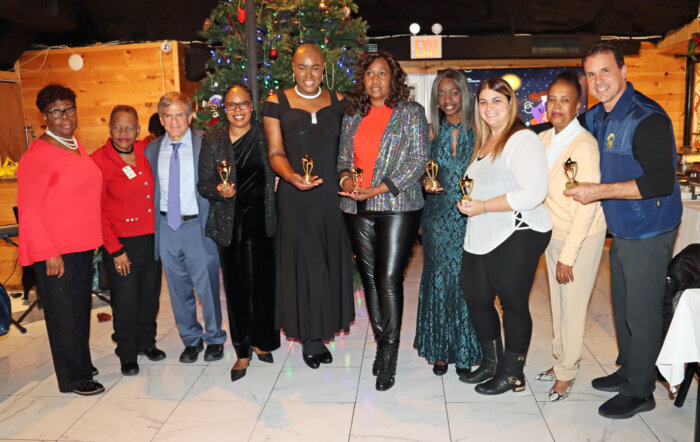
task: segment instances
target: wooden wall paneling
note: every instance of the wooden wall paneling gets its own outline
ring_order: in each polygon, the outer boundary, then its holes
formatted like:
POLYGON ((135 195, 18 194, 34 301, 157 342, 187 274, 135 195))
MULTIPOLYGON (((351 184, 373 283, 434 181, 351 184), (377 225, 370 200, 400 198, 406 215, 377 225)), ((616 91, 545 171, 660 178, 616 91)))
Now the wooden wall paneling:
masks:
MULTIPOLYGON (((22 271, 21 267, 17 262, 17 248, 4 241, 0 241, 0 281, 7 289, 16 289, 21 287, 21 279, 22 271)), ((0 225, 15 224, 16 222, 12 208, 16 205, 17 180, 0 180, 0 225)), ((17 243, 17 237, 13 240, 17 243)))
POLYGON ((184 64, 180 62, 180 54, 185 51, 182 43, 170 41, 172 50, 164 54, 161 49, 161 42, 121 45, 108 45, 67 49, 54 49, 47 51, 28 51, 20 58, 22 85, 22 96, 25 107, 25 121, 35 126, 34 132, 37 136, 43 132, 43 118, 34 104, 37 92, 49 82, 57 82, 72 88, 76 92, 79 122, 76 136, 89 153, 102 146, 108 137, 108 121, 111 110, 116 104, 129 104, 137 109, 143 137, 147 135, 148 118, 156 111, 158 99, 165 92, 180 89, 184 75, 184 64), (67 60, 72 53, 80 54, 84 60, 84 67, 79 71, 73 71, 68 67, 67 60))
POLYGON ((23 106, 20 85, 13 82, 0 82, 0 106, 3 110, 3 116, 0 120, 0 154, 0 165, 4 162, 6 157, 10 157, 13 161, 18 161, 21 155, 25 152, 27 147, 24 126, 23 106))

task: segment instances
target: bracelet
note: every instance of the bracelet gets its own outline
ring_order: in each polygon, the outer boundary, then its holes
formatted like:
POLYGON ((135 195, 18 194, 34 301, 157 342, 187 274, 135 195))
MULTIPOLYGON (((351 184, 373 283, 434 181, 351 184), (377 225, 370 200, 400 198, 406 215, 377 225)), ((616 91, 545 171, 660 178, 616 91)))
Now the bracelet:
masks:
POLYGON ((342 189, 342 185, 344 181, 344 180, 349 179, 351 178, 347 175, 345 176, 340 179, 339 185, 342 189))
POLYGON ((485 214, 487 213, 485 201, 482 201, 483 213, 485 214))

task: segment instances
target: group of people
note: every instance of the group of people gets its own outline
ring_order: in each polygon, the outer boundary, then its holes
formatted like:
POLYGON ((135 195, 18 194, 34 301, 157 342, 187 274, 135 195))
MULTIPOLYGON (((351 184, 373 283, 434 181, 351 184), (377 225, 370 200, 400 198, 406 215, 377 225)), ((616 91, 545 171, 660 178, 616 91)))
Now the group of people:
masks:
POLYGON ((355 316, 352 289, 353 254, 362 282, 376 348, 372 371, 380 392, 394 386, 403 311, 403 279, 414 242, 421 228, 424 258, 414 346, 440 376, 454 363, 461 382, 476 384, 476 392, 490 395, 525 389, 523 369, 533 330, 528 301, 540 257, 546 256, 553 318, 553 367, 537 375, 538 380, 552 382, 550 401, 566 399, 573 385, 581 358, 586 311, 600 261, 607 226, 613 237, 610 253, 613 308, 620 353, 617 373, 592 381, 595 388, 619 393, 599 408, 600 415, 619 419, 654 408, 654 360, 661 346, 661 305, 665 273, 682 210, 674 171, 675 145, 671 122, 662 108, 626 83, 626 65, 618 47, 601 42, 588 49, 582 61, 589 92, 601 102, 577 119, 582 89, 578 73, 566 70, 548 87, 547 114, 552 127, 538 135, 519 120, 516 94, 506 81, 495 77, 481 82, 474 96, 463 73, 450 69, 440 72, 432 86, 429 124, 422 106, 410 100, 405 72, 391 53, 364 53, 356 64, 354 89, 345 97, 322 87, 324 64, 322 51, 313 44, 300 45, 291 63, 295 86, 266 99, 261 125, 256 117, 250 91, 244 84, 232 85, 225 94, 225 126, 202 136, 190 128, 193 116, 190 100, 178 92, 164 94, 157 107, 166 134, 148 143, 139 142, 138 114, 132 106, 115 106, 109 119, 109 142, 90 157, 73 135, 77 125, 75 93, 64 87, 51 84, 40 91, 36 101, 48 127, 21 159, 18 172, 21 265, 35 265, 44 298, 46 322, 60 390, 92 395, 105 390, 95 379, 89 348, 90 271, 94 249, 102 245, 111 285, 116 349, 124 376, 137 374, 139 353, 155 361, 166 357, 155 342, 162 265, 184 349, 179 362, 221 359, 225 338, 219 297, 219 267, 222 273, 231 338, 237 359, 231 370, 232 382, 244 377, 254 352, 260 361, 271 363, 283 329, 287 338, 300 341, 304 363, 314 369, 334 359, 325 343, 349 328, 355 316), (569 160, 577 163, 576 184, 561 168, 569 160), (429 160, 438 163, 437 175, 425 173, 429 160), (197 299, 202 307, 204 327, 197 321, 197 299), (495 305, 499 297, 503 322, 495 305))

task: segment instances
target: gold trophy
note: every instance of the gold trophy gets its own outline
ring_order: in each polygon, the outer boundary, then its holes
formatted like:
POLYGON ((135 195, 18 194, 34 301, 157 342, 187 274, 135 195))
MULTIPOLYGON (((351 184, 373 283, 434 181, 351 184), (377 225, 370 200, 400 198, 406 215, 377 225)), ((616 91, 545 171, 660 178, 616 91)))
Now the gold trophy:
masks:
POLYGON ((232 166, 225 160, 222 160, 217 166, 219 174, 222 180, 221 185, 221 189, 226 189, 230 184, 229 180, 231 173, 232 166))
POLYGON ((464 177, 459 179, 459 184, 461 191, 463 195, 461 199, 461 204, 465 204, 467 201, 471 201, 471 194, 473 190, 474 185, 474 181, 466 175, 464 177))
POLYGON ((309 155, 305 155, 302 159, 302 168, 304 172, 304 178, 308 184, 313 182, 312 178, 311 173, 313 169, 313 161, 312 159, 309 155))
POLYGON ((440 184, 436 179, 438 171, 438 163, 431 159, 428 162, 426 168, 426 173, 428 177, 429 181, 428 189, 432 190, 436 190, 440 188, 440 184))
POLYGON ((352 169, 351 170, 351 177, 354 184, 354 188, 353 192, 356 194, 359 193, 363 179, 363 172, 361 168, 354 168, 352 169))
POLYGON ((576 161, 574 161, 569 157, 563 165, 564 172, 568 180, 566 183, 566 188, 571 189, 579 185, 575 178, 577 174, 578 169, 578 165, 576 161))

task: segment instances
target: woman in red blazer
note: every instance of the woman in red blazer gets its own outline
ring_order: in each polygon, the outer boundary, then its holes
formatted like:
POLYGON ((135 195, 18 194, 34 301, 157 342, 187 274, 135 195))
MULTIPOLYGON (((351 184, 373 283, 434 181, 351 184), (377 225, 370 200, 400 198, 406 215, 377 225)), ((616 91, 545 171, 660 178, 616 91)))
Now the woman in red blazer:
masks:
POLYGON ((116 352, 120 359, 122 375, 138 375, 137 355, 142 354, 155 361, 164 359, 167 355, 155 346, 156 328, 161 282, 161 266, 154 256, 154 213, 153 196, 154 186, 151 168, 144 154, 146 142, 136 140, 140 130, 137 111, 132 106, 118 105, 111 112, 109 127, 111 137, 103 147, 93 153, 92 158, 102 171, 102 230, 104 241, 103 255, 110 283, 114 330, 113 338, 117 345, 116 352))
POLYGON ((50 84, 39 91, 36 102, 46 124, 46 132, 33 142, 21 158, 17 172, 18 186, 17 202, 19 211, 19 263, 23 266, 33 265, 42 297, 46 327, 60 392, 72 392, 82 395, 91 395, 103 392, 105 387, 92 379, 97 370, 91 364, 89 343, 91 296, 91 268, 94 249, 102 244, 100 217, 100 196, 102 175, 83 147, 74 137, 77 124, 76 95, 71 89, 56 84, 50 84))

